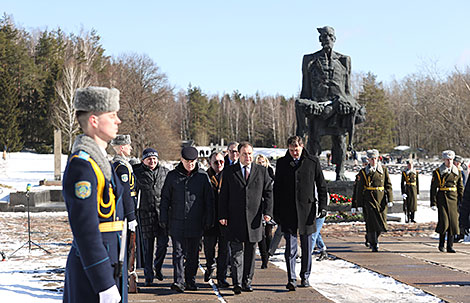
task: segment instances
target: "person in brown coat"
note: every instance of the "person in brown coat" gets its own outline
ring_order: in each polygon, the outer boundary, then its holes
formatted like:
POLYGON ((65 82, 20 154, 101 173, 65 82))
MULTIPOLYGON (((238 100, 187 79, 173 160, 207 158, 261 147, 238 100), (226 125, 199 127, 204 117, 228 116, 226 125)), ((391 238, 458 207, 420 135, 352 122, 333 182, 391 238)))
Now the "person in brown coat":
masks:
POLYGON ((378 161, 379 152, 375 149, 367 151, 367 156, 369 160, 369 164, 361 170, 356 179, 356 202, 358 208, 362 207, 367 215, 365 218, 368 241, 373 252, 378 252, 378 239, 381 233, 387 231, 387 206, 391 208, 393 199, 392 186, 389 174, 387 168, 381 165, 378 161))
POLYGON ((403 208, 405 215, 405 222, 408 223, 408 222, 417 223, 414 219, 415 213, 417 210, 417 204, 419 193, 419 180, 418 173, 413 167, 413 161, 408 159, 407 164, 407 169, 402 172, 401 185, 401 190, 404 203, 403 208))
POLYGON ((444 162, 441 166, 434 171, 431 183, 430 192, 430 196, 431 206, 433 210, 438 210, 438 222, 435 230, 439 235, 439 244, 438 249, 442 252, 444 252, 444 245, 446 234, 447 232, 447 252, 451 253, 455 253, 453 246, 453 241, 454 235, 459 234, 459 225, 458 202, 462 200, 463 192, 463 184, 460 170, 453 164, 453 160, 456 154, 451 150, 445 150, 442 155, 444 162))

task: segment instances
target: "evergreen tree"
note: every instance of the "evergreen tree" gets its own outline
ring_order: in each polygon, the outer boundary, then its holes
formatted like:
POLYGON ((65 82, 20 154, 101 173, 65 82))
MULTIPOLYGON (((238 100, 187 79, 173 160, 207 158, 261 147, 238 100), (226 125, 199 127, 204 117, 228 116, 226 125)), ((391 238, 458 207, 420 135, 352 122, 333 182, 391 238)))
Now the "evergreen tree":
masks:
POLYGON ((19 34, 18 30, 14 27, 10 17, 4 15, 0 22, 0 143, 5 150, 12 151, 17 151, 21 149, 23 145, 21 138, 21 132, 19 122, 21 116, 21 112, 19 108, 22 84, 20 76, 21 66, 21 62, 19 56, 22 52, 20 43, 18 43, 19 34))
POLYGON ((191 85, 188 89, 187 97, 188 101, 190 124, 189 122, 190 135, 197 145, 208 145, 209 141, 209 120, 209 104, 207 96, 202 91, 199 87, 192 88, 191 85))
POLYGON ((365 106, 367 111, 366 121, 362 124, 357 125, 356 140, 356 147, 359 149, 368 149, 373 148, 377 149, 381 152, 389 152, 393 147, 393 139, 394 137, 393 130, 395 126, 395 116, 390 106, 386 97, 386 94, 381 82, 377 83, 376 80, 376 76, 369 72, 363 79, 363 86, 358 98, 359 103, 365 106))

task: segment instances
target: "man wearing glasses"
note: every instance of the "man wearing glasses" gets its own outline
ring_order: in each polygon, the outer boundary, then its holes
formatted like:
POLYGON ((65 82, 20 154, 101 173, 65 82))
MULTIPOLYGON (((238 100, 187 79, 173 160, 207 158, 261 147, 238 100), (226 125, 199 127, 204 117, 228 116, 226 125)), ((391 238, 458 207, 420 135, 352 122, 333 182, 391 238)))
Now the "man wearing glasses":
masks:
POLYGON ((224 159, 225 162, 224 167, 224 168, 234 164, 238 162, 239 155, 238 148, 239 143, 235 141, 234 142, 230 142, 227 147, 227 154, 224 159))
MULTIPOLYGON (((214 265, 217 264, 217 283, 219 288, 228 288, 229 284, 226 280, 227 271, 229 260, 229 248, 228 241, 225 234, 226 232, 226 227, 219 224, 219 222, 214 220, 214 226, 210 229, 204 232, 204 237, 203 241, 204 247, 204 252, 206 259, 206 271, 204 275, 204 281, 208 282, 214 269, 214 265), (215 258, 216 245, 218 248, 218 256, 215 258)), ((218 152, 214 152, 210 157, 210 167, 207 171, 214 193, 215 201, 218 201, 218 197, 223 179, 222 176, 222 172, 224 168, 224 157, 222 153, 218 152)), ((218 214, 218 203, 215 203, 215 214, 218 214)))

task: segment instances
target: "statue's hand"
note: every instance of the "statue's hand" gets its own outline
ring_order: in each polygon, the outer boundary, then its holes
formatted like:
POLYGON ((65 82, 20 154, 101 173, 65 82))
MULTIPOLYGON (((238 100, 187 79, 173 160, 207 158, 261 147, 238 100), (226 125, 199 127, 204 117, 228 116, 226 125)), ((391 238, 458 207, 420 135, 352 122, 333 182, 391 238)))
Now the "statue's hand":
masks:
POLYGON ((316 102, 312 102, 312 104, 310 106, 310 110, 313 115, 319 115, 323 112, 323 108, 325 108, 320 104, 316 102))
POLYGON ((351 104, 348 103, 350 102, 339 101, 338 110, 339 114, 346 115, 352 113, 353 108, 352 108, 351 104))

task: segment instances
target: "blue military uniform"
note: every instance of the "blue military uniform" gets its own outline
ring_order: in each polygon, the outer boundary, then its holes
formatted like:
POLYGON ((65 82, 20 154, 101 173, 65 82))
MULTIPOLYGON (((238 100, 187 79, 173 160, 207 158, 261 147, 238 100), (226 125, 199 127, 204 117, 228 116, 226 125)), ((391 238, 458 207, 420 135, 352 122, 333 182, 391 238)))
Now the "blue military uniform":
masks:
POLYGON ((123 292, 127 293, 127 284, 124 288, 121 281, 127 281, 127 270, 122 271, 122 279, 115 276, 115 268, 118 263, 121 237, 124 221, 124 207, 122 199, 123 188, 111 168, 111 179, 106 178, 103 172, 102 167, 111 164, 106 161, 101 161, 101 167, 90 154, 82 150, 78 150, 70 156, 64 175, 63 184, 63 193, 65 200, 70 224, 74 239, 67 261, 66 269, 63 302, 99 302, 99 293, 115 285, 119 288, 123 299, 122 302, 127 302, 127 297, 123 292))

